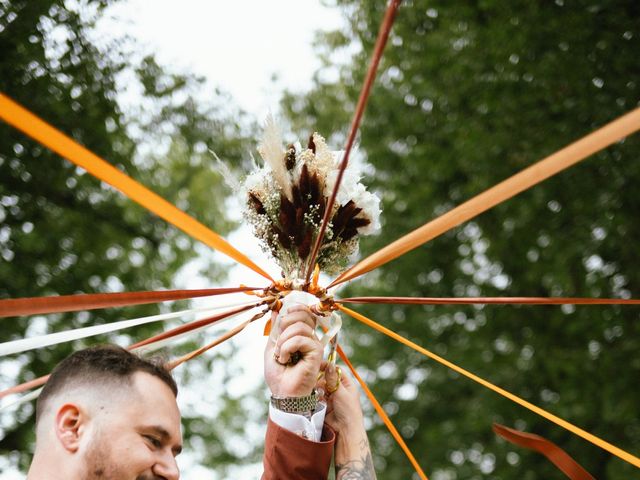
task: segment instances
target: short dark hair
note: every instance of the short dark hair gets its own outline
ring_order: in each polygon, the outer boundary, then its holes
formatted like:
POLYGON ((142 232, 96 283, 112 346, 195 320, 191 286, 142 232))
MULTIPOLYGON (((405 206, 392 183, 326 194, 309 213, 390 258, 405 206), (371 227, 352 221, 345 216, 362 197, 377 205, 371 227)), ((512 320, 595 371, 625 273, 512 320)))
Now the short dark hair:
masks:
POLYGON ((89 385, 94 384, 99 385, 112 380, 129 383, 134 373, 139 372, 144 372, 159 378, 172 390, 173 394, 177 396, 178 389, 175 381, 165 366, 163 362, 157 359, 146 360, 118 346, 110 345, 102 345, 81 350, 72 354, 56 366, 44 387, 38 399, 36 407, 36 424, 37 424, 49 398, 53 396, 71 384, 80 383, 89 385))

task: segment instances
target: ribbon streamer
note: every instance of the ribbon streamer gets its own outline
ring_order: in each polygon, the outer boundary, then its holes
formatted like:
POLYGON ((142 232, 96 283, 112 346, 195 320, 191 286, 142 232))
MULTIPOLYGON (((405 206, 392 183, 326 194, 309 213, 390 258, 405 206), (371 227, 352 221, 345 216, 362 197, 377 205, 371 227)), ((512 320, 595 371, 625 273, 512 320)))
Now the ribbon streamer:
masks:
POLYGON ((1 406, 0 407, 0 411, 4 411, 10 408, 14 408, 19 406, 23 404, 37 399, 42 391, 43 387, 33 391, 21 396, 14 401, 1 406))
MULTIPOLYGON (((210 317, 183 325, 141 341, 128 347, 131 351, 138 350, 142 347, 147 347, 156 343, 170 339, 176 339, 187 333, 192 333, 210 325, 256 307, 262 303, 260 302, 240 307, 224 312, 218 315, 210 317)), ((21 393, 34 388, 44 385, 49 378, 50 374, 43 376, 6 389, 0 392, 0 399, 12 394, 21 393)))
POLYGON ((332 287, 357 277, 393 260, 402 255, 435 238, 529 188, 539 183, 633 133, 640 129, 640 108, 637 108, 577 141, 527 168, 404 236, 364 259, 337 277, 327 288, 332 287))
MULTIPOLYGON (((169 363, 167 368, 171 370, 181 364, 198 356, 213 347, 225 341, 238 333, 250 323, 264 315, 264 310, 239 326, 231 330, 208 345, 192 352, 169 363)), ((174 343, 178 340, 186 336, 208 328, 208 324, 197 329, 177 335, 168 339, 161 340, 151 344, 136 348, 131 350, 141 354, 156 350, 169 343, 174 343)), ((37 399, 42 390, 42 387, 20 397, 16 401, 0 406, 0 412, 11 407, 16 407, 24 403, 37 399)), ((234 316, 223 319, 222 321, 231 320, 234 316)))
POLYGON ((34 388, 40 387, 45 384, 51 374, 47 374, 47 375, 36 378, 18 385, 16 385, 7 389, 0 391, 0 399, 13 394, 18 394, 30 390, 34 388))
MULTIPOLYGON (((146 355, 161 349, 170 344, 174 345, 180 343, 180 341, 210 328, 210 325, 204 325, 192 330, 175 335, 174 336, 145 345, 131 349, 132 352, 135 352, 140 355, 146 355)), ((218 326, 231 320, 237 316, 233 315, 222 319, 216 322, 217 327, 218 326)))
POLYGON ((133 349, 140 347, 162 340, 173 337, 179 334, 191 331, 200 327, 210 325, 223 319, 243 312, 252 309, 261 304, 261 302, 257 302, 247 305, 238 307, 232 310, 223 312, 223 313, 185 324, 172 329, 136 343, 128 348, 133 349))
POLYGON ((540 436, 512 429, 494 422, 493 427, 494 432, 506 440, 516 445, 541 453, 569 478, 572 480, 596 480, 588 472, 561 448, 550 441, 540 436))
POLYGON ((462 304, 486 304, 509 305, 561 305, 565 304, 580 305, 640 305, 640 299, 595 298, 571 297, 447 297, 387 297, 373 296, 371 297, 354 297, 335 300, 335 303, 380 304, 412 304, 435 305, 462 304))
POLYGON ((0 118, 32 138, 121 192, 129 198, 189 235, 212 248, 221 252, 269 280, 274 281, 269 275, 246 256, 213 231, 141 184, 120 171, 110 164, 47 123, 0 92, 0 118))
POLYGON ((564 428, 629 463, 640 468, 640 458, 629 453, 582 429, 523 399, 460 367, 411 341, 357 312, 338 304, 339 309, 359 321, 407 346, 445 366, 495 392, 531 411, 564 428))
POLYGON ((331 217, 333 208, 349 158, 355 139, 370 93, 383 52, 400 4, 402 0, 391 0, 388 4, 384 18, 379 31, 373 53, 356 107, 352 121, 343 157, 341 161, 333 191, 328 201, 320 227, 319 232, 316 237, 306 272, 305 279, 309 282, 323 239, 327 227, 331 217))
POLYGON ((61 296, 35 297, 0 300, 0 317, 58 313, 89 310, 111 307, 120 307, 196 298, 257 290, 252 287, 241 286, 241 287, 186 290, 174 290, 86 294, 81 294, 61 296))
POLYGON ((211 312, 233 306, 253 304, 252 300, 239 303, 214 307, 205 307, 126 320, 88 327, 81 328, 34 337, 1 343, 0 346, 0 356, 8 355, 67 342, 111 332, 118 331, 140 325, 161 321, 165 321, 181 317, 185 317, 185 322, 190 322, 195 320, 195 313, 211 312))
POLYGON ((202 354, 236 335, 246 328, 251 323, 261 318, 270 311, 268 308, 258 313, 246 321, 235 327, 216 339, 212 342, 189 353, 169 363, 168 368, 172 370, 183 363, 192 359, 202 354))
POLYGON ((342 327, 342 320, 340 316, 336 313, 332 312, 330 316, 316 316, 318 323, 322 328, 324 332, 319 339, 322 345, 325 346, 338 334, 342 327))
MULTIPOLYGON (((191 337, 208 329, 211 325, 205 325, 190 331, 175 335, 174 336, 145 345, 131 349, 131 351, 143 356, 159 350, 169 345, 176 345, 188 337, 191 337)), ((235 318, 233 317, 228 317, 219 321, 216 325, 219 325, 235 318)))
POLYGON ((428 480, 428 479, 419 464, 390 419, 372 392, 356 370, 340 346, 338 346, 337 349, 339 355, 344 362, 348 367, 361 386, 387 428, 412 464, 417 473, 422 480, 428 480))

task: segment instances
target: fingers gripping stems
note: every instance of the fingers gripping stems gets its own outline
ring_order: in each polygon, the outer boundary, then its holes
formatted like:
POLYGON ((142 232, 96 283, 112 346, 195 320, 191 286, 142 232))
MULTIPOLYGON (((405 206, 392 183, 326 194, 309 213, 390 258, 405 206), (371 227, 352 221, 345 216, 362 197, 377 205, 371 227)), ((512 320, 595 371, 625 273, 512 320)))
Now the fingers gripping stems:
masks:
POLYGON ((282 300, 282 305, 279 312, 274 321, 270 331, 269 340, 275 344, 274 357, 278 363, 294 365, 302 358, 299 351, 294 352, 285 359, 281 356, 280 347, 283 343, 281 336, 285 330, 297 321, 302 321, 312 329, 320 328, 323 332, 315 332, 323 348, 331 342, 328 360, 335 363, 335 350, 337 343, 337 336, 342 326, 342 321, 338 313, 323 314, 322 310, 317 307, 319 298, 309 293, 295 290, 287 293, 282 300), (294 312, 301 307, 307 308, 315 314, 315 321, 312 325, 308 317, 296 316, 294 312))

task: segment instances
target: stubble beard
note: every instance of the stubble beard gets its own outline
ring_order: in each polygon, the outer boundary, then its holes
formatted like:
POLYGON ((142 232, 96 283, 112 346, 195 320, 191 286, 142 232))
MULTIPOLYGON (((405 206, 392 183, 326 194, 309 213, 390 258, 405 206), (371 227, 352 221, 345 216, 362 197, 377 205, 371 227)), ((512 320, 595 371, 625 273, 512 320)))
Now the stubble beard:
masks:
MULTIPOLYGON (((85 456, 86 464, 86 472, 81 480, 134 480, 132 477, 127 475, 124 470, 124 466, 119 465, 117 459, 115 459, 111 449, 107 441, 102 441, 96 438, 89 447, 85 456)), ((135 477, 135 480, 164 480, 152 473, 144 473, 135 477)))
POLYGON ((89 446, 85 455, 85 459, 86 471, 83 480, 126 480, 124 474, 113 459, 112 451, 109 447, 107 442, 101 440, 97 437, 89 446))

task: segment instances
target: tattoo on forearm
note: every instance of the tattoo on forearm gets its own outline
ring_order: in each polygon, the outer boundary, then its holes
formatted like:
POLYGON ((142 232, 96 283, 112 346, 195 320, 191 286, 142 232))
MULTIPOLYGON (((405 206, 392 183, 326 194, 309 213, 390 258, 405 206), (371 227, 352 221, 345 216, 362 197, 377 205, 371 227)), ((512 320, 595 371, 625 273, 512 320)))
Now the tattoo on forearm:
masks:
POLYGON ((360 442, 360 458, 356 459, 348 459, 343 463, 336 463, 335 467, 336 475, 336 480, 376 480, 376 475, 373 465, 372 458, 368 442, 366 439, 360 442))

